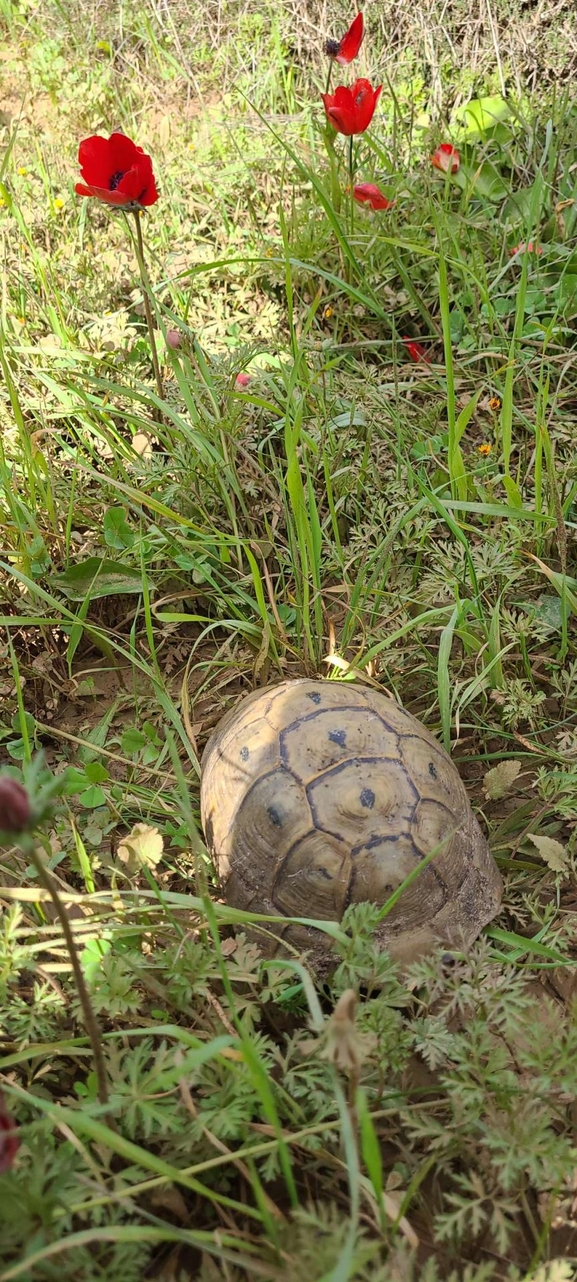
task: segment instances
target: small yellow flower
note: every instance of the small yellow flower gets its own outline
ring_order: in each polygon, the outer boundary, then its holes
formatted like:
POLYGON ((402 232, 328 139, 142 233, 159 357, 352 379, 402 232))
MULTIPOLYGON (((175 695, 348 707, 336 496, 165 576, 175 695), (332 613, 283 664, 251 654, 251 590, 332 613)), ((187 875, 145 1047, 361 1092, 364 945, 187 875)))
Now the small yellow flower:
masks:
POLYGON ((482 456, 487 457, 491 453, 492 449, 492 444, 488 442, 484 442, 478 447, 478 451, 482 456))
POLYGON ((54 208, 57 210, 63 210, 65 201, 61 198, 55 198, 54 203, 54 208))
POLYGON ((3 207, 5 207, 6 203, 6 202, 2 196, 0 196, 0 208, 3 207))
POLYGON ((22 176, 26 176, 28 171, 27 170, 24 166, 20 166, 17 170, 18 175, 22 176))
POLYGON ((489 406, 490 410, 496 413, 501 409, 501 402, 500 398, 496 396, 492 396, 489 400, 489 406))
POLYGON ((329 304, 324 310, 324 318, 329 319, 333 314, 333 309, 329 304))

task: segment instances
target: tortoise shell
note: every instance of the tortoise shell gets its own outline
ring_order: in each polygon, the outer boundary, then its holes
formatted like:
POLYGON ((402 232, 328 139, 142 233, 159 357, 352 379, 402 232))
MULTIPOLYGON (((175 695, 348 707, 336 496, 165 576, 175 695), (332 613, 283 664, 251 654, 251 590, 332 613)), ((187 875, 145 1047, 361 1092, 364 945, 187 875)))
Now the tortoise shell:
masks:
MULTIPOLYGON (((502 880, 473 812, 456 767, 437 739, 416 719, 381 692, 349 683, 301 679, 253 692, 222 719, 204 750, 201 777, 201 818, 208 848, 231 906, 265 914, 339 921, 348 905, 363 900, 383 905, 424 856, 446 839, 445 844, 405 890, 377 928, 378 942, 396 959, 407 961, 439 945, 467 948, 500 907, 502 880)), ((323 932, 298 924, 269 926, 275 936, 320 955, 331 943, 323 932)))

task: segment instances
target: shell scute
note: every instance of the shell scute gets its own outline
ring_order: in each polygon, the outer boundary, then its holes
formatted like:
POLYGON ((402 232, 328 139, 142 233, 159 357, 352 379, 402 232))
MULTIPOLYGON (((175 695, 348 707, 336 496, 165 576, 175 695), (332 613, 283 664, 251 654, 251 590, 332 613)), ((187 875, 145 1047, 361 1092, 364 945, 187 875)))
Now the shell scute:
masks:
POLYGON ((372 756, 386 757, 392 760, 398 759, 399 743, 397 734, 385 729, 380 718, 367 708, 346 705, 339 708, 327 708, 314 711, 290 724, 280 732, 280 754, 283 764, 306 783, 327 769, 342 761, 357 757, 372 756))

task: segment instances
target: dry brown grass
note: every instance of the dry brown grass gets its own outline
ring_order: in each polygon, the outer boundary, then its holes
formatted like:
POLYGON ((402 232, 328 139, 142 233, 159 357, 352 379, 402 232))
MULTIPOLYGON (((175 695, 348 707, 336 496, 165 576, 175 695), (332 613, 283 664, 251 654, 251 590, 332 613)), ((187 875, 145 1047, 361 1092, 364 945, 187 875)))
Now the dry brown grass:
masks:
MULTIPOLYGON (((366 0, 363 6, 367 30, 366 49, 378 50, 378 67, 393 76, 402 60, 410 60, 431 89, 432 102, 441 114, 452 100, 457 82, 484 83, 493 80, 520 93, 547 85, 564 85, 577 69, 577 29, 573 0, 445 0, 366 0)), ((148 0, 148 7, 160 29, 176 31, 182 48, 186 52, 204 38, 216 50, 230 44, 230 67, 248 55, 238 38, 250 13, 278 15, 286 42, 300 64, 312 64, 322 71, 322 37, 343 30, 354 7, 346 0, 248 0, 201 0, 200 5, 188 0, 148 0)))

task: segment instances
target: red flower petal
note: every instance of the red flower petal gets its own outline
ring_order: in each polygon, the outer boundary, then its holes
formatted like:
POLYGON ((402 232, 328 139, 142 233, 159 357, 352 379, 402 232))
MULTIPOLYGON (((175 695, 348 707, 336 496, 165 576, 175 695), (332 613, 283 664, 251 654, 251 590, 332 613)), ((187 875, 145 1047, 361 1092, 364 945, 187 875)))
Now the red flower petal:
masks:
POLYGON ((354 132, 364 132, 371 122, 379 98, 382 91, 382 85, 374 90, 368 80, 358 80, 353 87, 353 94, 357 115, 357 127, 354 132))
POLYGON ((376 184, 368 183, 364 183, 355 185, 353 192, 354 199, 359 203, 364 204, 369 204, 373 210, 386 210, 392 207, 396 203, 387 199, 376 184))
POLYGON ((347 110, 351 108, 352 89, 347 86, 339 85, 335 89, 332 99, 335 107, 347 110))
POLYGON ((141 196, 138 203, 145 208, 152 205, 158 200, 159 194, 155 183, 154 176, 152 175, 146 190, 141 196))
POLYGON ((145 169, 140 169, 139 165, 135 165, 125 173, 119 182, 116 191, 122 194, 126 202, 130 202, 139 201, 142 194, 146 194, 149 176, 145 169))
POLYGON ((431 359, 423 345, 419 341, 410 339, 409 337, 403 337, 402 341, 411 359, 416 363, 422 360, 427 363, 431 363, 431 359))
POLYGON ((336 61, 341 65, 347 65, 352 62, 357 55, 363 38, 363 17, 362 12, 359 12, 342 38, 339 44, 336 56, 336 61))
POLYGON ((524 252, 535 253, 539 256, 543 253, 542 247, 534 244, 535 243, 531 241, 526 244, 522 242, 510 250, 510 254, 513 255, 524 252))
POLYGON ((382 91, 382 85, 374 89, 368 80, 360 78, 350 87, 338 86, 333 94, 323 94, 322 97, 327 117, 336 130, 346 136, 350 136, 364 132, 371 122, 379 98, 382 91))
POLYGON ((76 184, 76 190, 78 194, 94 197, 104 203, 119 207, 133 203, 131 198, 126 196, 122 191, 118 190, 111 191, 107 189, 91 185, 85 187, 84 184, 76 184))
POLYGON ((139 165, 139 172, 145 184, 143 191, 139 198, 139 204, 143 206, 149 206, 155 203, 158 198, 158 192, 156 185, 152 168, 152 163, 149 156, 143 156, 139 165))
POLYGON ((98 135, 94 135, 80 142, 78 153, 78 159, 83 177, 88 181, 92 181, 99 186, 106 185, 113 170, 110 169, 109 145, 107 139, 98 135))
POLYGON ((116 132, 111 134, 108 142, 111 167, 111 173, 120 170, 125 172, 138 163, 139 158, 144 154, 141 148, 137 147, 133 141, 121 132, 116 132))
POLYGON ((449 172, 456 173, 460 166, 460 157, 457 149, 448 143, 442 143, 437 148, 430 158, 432 165, 445 173, 449 172))

